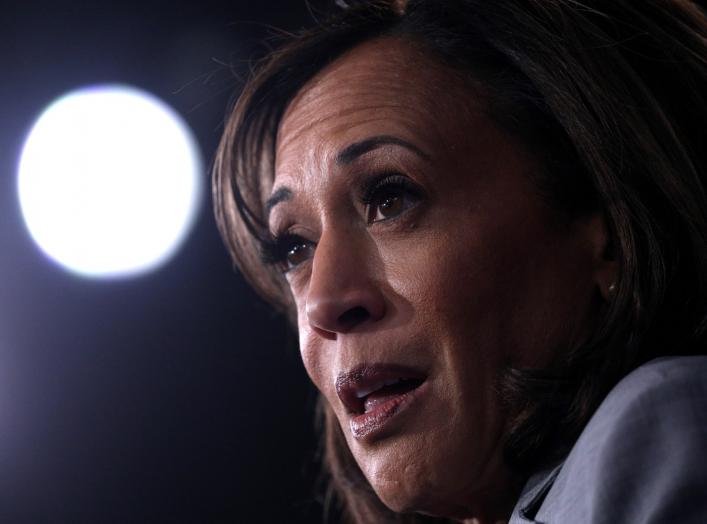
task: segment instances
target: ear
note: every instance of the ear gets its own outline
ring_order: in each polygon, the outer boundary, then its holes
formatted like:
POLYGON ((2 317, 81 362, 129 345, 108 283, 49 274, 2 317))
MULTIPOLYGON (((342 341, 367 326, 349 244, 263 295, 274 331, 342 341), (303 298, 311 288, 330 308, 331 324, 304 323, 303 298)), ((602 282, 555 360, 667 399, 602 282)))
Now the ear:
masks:
POLYGON ((617 284, 619 263, 615 247, 610 237, 605 219, 602 213, 596 212, 586 223, 587 233, 591 243, 592 256, 594 269, 593 274, 594 281, 601 295, 606 302, 610 301, 615 293, 617 284))

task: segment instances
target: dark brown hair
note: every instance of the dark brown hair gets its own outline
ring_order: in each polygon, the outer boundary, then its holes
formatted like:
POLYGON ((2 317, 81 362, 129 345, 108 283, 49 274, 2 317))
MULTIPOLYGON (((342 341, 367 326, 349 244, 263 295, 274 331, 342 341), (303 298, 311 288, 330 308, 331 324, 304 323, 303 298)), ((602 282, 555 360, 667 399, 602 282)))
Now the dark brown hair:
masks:
MULTIPOLYGON (((507 460, 521 478, 565 455, 602 399, 625 374, 651 358, 665 355, 705 353, 705 328, 707 324, 707 197, 705 190, 707 159, 707 19, 694 3, 684 0, 414 0, 403 2, 388 1, 352 2, 327 21, 292 38, 258 65, 229 116, 215 162, 213 188, 216 217, 223 237, 238 267, 251 284, 295 325, 292 295, 280 274, 259 262, 259 242, 268 236, 262 208, 272 184, 277 127, 290 100, 321 69, 358 43, 375 38, 400 38, 422 48, 432 59, 457 70, 483 86, 489 113, 499 125, 538 154, 547 169, 537 187, 559 213, 570 219, 591 212, 603 213, 611 235, 611 254, 620 263, 616 291, 589 338, 561 352, 551 366, 540 370, 507 368, 499 385, 510 419, 505 446, 507 460)), ((331 409, 322 402, 321 411, 325 465, 330 476, 330 490, 352 522, 427 522, 429 517, 393 514, 380 503, 353 460, 331 409)))

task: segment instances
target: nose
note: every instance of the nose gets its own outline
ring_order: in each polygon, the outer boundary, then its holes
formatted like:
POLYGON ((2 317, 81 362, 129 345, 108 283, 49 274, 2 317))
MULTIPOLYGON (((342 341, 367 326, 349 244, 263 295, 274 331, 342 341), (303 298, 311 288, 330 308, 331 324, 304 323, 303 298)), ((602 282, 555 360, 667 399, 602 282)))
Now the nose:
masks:
POLYGON ((376 283, 372 268, 374 264, 361 241, 357 242, 353 235, 327 232, 320 237, 314 255, 305 309, 307 320, 312 328, 323 337, 336 340, 337 335, 349 332, 367 323, 378 321, 384 317, 386 312, 386 304, 380 285, 376 283))

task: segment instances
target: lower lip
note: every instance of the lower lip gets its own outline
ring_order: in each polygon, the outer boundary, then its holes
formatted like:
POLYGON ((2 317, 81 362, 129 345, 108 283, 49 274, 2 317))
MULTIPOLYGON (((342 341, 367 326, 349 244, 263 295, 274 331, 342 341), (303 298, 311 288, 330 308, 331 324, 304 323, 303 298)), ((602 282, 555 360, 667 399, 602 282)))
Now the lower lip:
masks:
POLYGON ((395 397, 377 406, 369 412, 363 414, 357 415, 350 419, 350 428, 354 438, 361 440, 380 436, 383 431, 389 427, 394 417, 407 410, 414 402, 427 388, 427 380, 415 389, 395 397))

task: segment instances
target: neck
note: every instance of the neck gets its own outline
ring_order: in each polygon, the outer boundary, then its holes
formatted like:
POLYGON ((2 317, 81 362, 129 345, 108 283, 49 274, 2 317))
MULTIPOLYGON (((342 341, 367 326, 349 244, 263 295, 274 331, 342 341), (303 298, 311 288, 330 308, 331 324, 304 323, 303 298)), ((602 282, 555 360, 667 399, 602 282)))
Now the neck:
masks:
POLYGON ((489 490, 487 496, 474 497, 480 500, 484 500, 483 511, 478 511, 482 508, 477 508, 477 510, 470 513, 475 516, 461 518, 457 521, 463 524, 507 524, 511 516, 524 483, 523 479, 516 477, 506 470, 506 475, 503 483, 505 489, 500 489, 489 490))

